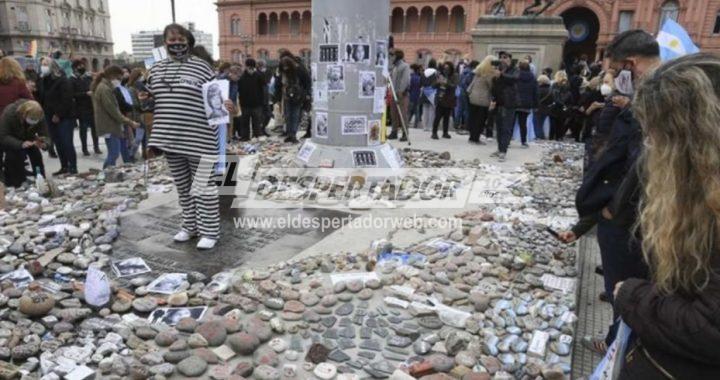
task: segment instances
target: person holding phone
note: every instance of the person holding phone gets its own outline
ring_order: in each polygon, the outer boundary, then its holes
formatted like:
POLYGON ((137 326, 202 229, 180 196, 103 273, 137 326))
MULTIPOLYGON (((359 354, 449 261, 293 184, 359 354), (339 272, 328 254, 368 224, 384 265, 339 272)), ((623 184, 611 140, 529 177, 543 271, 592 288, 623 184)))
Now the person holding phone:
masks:
POLYGON ((43 160, 40 150, 46 147, 44 139, 48 133, 43 110, 38 102, 26 99, 19 99, 5 108, 0 118, 0 146, 4 149, 5 155, 4 168, 4 181, 7 186, 14 187, 19 187, 25 182, 27 175, 25 164, 26 157, 28 157, 35 173, 45 176, 43 160))
MULTIPOLYGON (((219 145, 218 130, 216 126, 210 126, 205 112, 202 86, 215 78, 215 72, 207 62, 191 54, 194 39, 190 31, 178 24, 170 24, 163 30, 163 37, 168 54, 168 58, 156 63, 150 70, 146 86, 147 92, 138 93, 139 101, 145 101, 152 96, 154 103, 154 122, 148 145, 150 150, 163 152, 166 158, 178 192, 179 203, 182 209, 182 227, 174 237, 174 242, 187 242, 196 237, 201 237, 197 245, 197 249, 212 249, 216 245, 220 230, 218 190, 213 178, 219 145)), ((229 100, 223 103, 229 112, 233 113, 234 105, 229 100)))

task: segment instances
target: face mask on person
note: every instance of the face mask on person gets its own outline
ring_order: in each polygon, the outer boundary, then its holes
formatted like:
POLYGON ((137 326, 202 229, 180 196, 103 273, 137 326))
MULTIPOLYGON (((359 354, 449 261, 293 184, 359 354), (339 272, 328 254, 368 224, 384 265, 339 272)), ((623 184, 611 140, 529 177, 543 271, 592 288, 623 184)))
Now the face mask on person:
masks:
POLYGON ((86 69, 83 67, 78 67, 77 70, 78 74, 83 75, 86 73, 86 69))
POLYGON ((607 84, 602 84, 600 88, 600 91, 602 95, 606 97, 610 95, 611 95, 613 90, 611 86, 607 84))
POLYGON ((117 79, 115 79, 110 82, 112 83, 114 87, 120 87, 121 83, 121 80, 117 79))
POLYGON ((49 66, 42 66, 40 67, 41 71, 41 76, 45 77, 45 76, 49 75, 51 71, 49 66))
POLYGON ((168 44, 167 46, 167 50, 170 55, 178 59, 183 58, 188 55, 189 49, 189 45, 186 43, 175 43, 173 44, 168 44))
POLYGON ((256 70, 255 68, 248 68, 247 71, 250 74, 254 74, 256 70))
POLYGON ((615 80, 616 89, 623 95, 631 96, 634 92, 633 79, 633 75, 631 70, 627 69, 623 69, 615 80))
POLYGON ((38 124, 40 120, 33 119, 27 116, 25 120, 28 125, 33 126, 38 124))

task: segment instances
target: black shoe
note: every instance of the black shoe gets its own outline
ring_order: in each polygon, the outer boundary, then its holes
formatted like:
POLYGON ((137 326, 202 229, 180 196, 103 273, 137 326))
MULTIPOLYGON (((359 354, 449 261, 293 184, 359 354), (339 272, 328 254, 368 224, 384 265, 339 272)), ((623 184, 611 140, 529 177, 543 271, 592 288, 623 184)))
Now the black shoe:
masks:
POLYGON ((394 132, 390 134, 387 138, 387 139, 392 140, 394 140, 398 138, 397 133, 394 132))
POLYGON ((62 168, 58 171, 53 173, 53 176, 57 176, 67 174, 69 172, 68 169, 64 168, 62 168))
POLYGON ((77 169, 69 169, 68 172, 68 174, 74 175, 78 174, 78 173, 77 169))
POLYGON ((305 139, 311 138, 311 134, 310 133, 306 133, 300 138, 305 139))
POLYGON ((399 140, 399 141, 404 142, 408 141, 408 139, 406 135, 403 135, 399 140))
POLYGON ((438 140, 439 138, 437 134, 432 134, 431 139, 438 140))
POLYGON ((98 155, 103 153, 99 147, 95 147, 97 148, 94 148, 94 153, 97 154, 98 154, 98 155))
POLYGON ((442 137, 446 139, 450 139, 452 137, 448 134, 443 134, 443 135, 442 137))
POLYGON ((90 153, 86 150, 83 151, 83 156, 90 156, 90 153))
POLYGON ((286 143, 288 143, 295 144, 299 142, 296 137, 292 136, 289 136, 284 139, 285 144, 286 143))

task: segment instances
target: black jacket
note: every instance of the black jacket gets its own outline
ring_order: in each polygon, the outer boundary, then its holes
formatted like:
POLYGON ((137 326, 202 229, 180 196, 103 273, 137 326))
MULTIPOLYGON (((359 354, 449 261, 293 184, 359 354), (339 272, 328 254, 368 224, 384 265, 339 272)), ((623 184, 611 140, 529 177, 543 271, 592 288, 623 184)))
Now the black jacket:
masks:
POLYGON ((611 135, 604 151, 597 160, 590 166, 576 195, 576 206, 580 217, 598 213, 612 201, 627 173, 633 166, 640 152, 642 139, 640 126, 629 108, 622 111, 617 117, 613 125, 611 135))
POLYGON ((662 372, 664 370, 676 379, 686 379, 701 380, 720 379, 720 310, 720 255, 716 252, 711 264, 712 268, 709 284, 697 295, 663 294, 648 280, 628 279, 622 285, 615 300, 615 309, 638 339, 628 349, 634 353, 626 358, 620 379, 625 380, 668 379, 662 372))
POLYGON ((242 108, 255 108, 263 106, 266 85, 265 78, 262 74, 256 71, 252 75, 246 70, 239 79, 238 84, 238 97, 239 103, 242 108))
POLYGON ((455 94, 458 82, 457 76, 453 75, 448 78, 441 74, 440 74, 436 81, 434 86, 437 90, 436 95, 436 105, 440 107, 447 108, 455 108, 457 98, 455 94))
POLYGON ((54 114, 62 119, 69 118, 74 118, 74 101, 72 85, 69 79, 65 75, 55 76, 51 74, 44 77, 38 81, 38 90, 40 102, 47 116, 51 118, 54 114))
POLYGON ((71 81, 75 107, 75 116, 79 118, 93 118, 93 108, 91 96, 86 94, 90 89, 92 81, 92 75, 87 75, 77 76, 73 75, 70 80, 71 81))
POLYGON ((501 75, 495 79, 493 86, 493 96, 496 102, 496 105, 500 107, 511 108, 517 108, 518 98, 516 85, 519 75, 519 69, 511 67, 503 71, 501 75))
POLYGON ((550 108, 553 103, 553 98, 551 90, 551 86, 548 84, 543 84, 538 86, 538 112, 545 114, 550 114, 550 108))
POLYGON ((538 85, 535 76, 529 71, 520 71, 516 85, 517 93, 517 108, 524 109, 535 109, 538 105, 538 85))
POLYGON ((33 126, 27 124, 20 116, 17 111, 19 106, 28 101, 28 99, 20 99, 6 107, 0 117, 0 146, 6 150, 17 150, 22 149, 22 143, 26 141, 33 141, 38 137, 44 137, 48 136, 46 121, 41 119, 39 123, 33 126))

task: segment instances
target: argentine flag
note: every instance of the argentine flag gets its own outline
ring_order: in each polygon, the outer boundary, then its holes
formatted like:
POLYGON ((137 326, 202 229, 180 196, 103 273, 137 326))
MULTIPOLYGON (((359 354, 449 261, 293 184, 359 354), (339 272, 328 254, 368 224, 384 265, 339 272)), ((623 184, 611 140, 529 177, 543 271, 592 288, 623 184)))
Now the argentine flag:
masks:
POLYGON ((660 49, 661 60, 664 62, 673 59, 689 54, 698 53, 700 50, 693 42, 686 30, 679 24, 672 19, 668 18, 664 23, 658 34, 657 39, 660 49))

